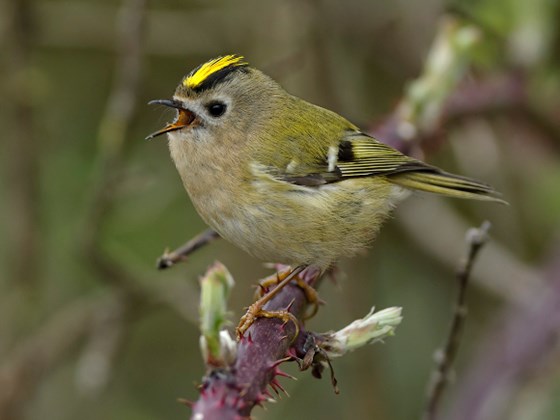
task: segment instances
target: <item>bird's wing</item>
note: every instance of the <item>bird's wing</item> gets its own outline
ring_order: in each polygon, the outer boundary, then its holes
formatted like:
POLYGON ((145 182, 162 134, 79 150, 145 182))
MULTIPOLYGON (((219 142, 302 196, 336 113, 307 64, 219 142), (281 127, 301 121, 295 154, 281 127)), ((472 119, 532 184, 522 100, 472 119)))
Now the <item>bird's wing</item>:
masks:
POLYGON ((358 132, 356 133, 350 133, 344 137, 338 146, 337 166, 341 174, 341 179, 354 177, 371 176, 375 176, 379 175, 386 176, 402 172, 426 170, 432 167, 405 155, 385 144, 380 142, 374 138, 362 133, 358 132))
POLYGON ((420 190, 453 197, 503 202, 492 187, 468 178, 448 173, 438 168, 407 156, 394 149, 363 133, 351 131, 344 135, 335 147, 331 146, 317 162, 316 166, 312 168, 307 168, 307 173, 294 175, 284 174, 284 180, 295 184, 309 186, 317 186, 359 177, 374 177, 381 176, 393 183, 406 188, 420 190))
POLYGON ((386 176, 402 172, 428 170, 434 168, 419 161, 409 157, 369 136, 363 133, 351 131, 344 135, 338 143, 329 147, 325 145, 322 156, 317 156, 314 165, 305 167, 303 174, 301 168, 292 177, 288 170, 284 175, 284 180, 301 185, 319 185, 357 177, 386 176))

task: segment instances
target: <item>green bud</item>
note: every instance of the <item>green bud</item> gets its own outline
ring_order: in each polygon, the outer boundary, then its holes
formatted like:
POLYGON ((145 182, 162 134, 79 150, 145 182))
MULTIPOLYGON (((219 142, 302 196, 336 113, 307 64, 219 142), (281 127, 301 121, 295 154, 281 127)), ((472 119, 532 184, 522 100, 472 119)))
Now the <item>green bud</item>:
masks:
POLYGON ((223 264, 215 262, 200 280, 201 289, 200 308, 201 349, 203 356, 208 364, 217 365, 224 365, 231 361, 232 356, 231 351, 231 343, 227 339, 224 335, 228 332, 223 330, 225 325, 228 321, 227 300, 234 285, 234 281, 232 276, 223 264))

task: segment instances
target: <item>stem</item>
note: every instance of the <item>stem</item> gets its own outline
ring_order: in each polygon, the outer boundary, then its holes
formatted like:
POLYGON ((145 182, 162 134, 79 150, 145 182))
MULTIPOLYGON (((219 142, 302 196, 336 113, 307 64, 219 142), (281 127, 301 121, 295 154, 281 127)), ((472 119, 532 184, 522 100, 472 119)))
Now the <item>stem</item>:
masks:
POLYGON ((472 229, 467 232, 466 239, 468 246, 467 254, 457 272, 458 290, 451 327, 446 341, 442 350, 437 352, 436 364, 429 387, 427 405, 423 416, 424 420, 434 420, 444 391, 449 381, 449 377, 452 367, 457 355, 461 342, 462 333, 466 319, 467 313, 466 295, 471 271, 475 260, 480 250, 487 240, 490 223, 486 220, 478 229, 472 229))

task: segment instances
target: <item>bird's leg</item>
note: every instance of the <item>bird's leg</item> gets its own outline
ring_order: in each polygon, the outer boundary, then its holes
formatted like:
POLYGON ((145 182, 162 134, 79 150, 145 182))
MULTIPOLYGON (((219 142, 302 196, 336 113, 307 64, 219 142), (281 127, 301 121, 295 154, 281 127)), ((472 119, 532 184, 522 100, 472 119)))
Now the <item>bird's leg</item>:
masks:
POLYGON ((270 301, 274 297, 287 285, 303 271, 308 266, 300 265, 293 269, 278 274, 276 282, 277 286, 272 290, 266 293, 255 302, 249 306, 245 314, 240 320, 239 324, 236 329, 237 337, 241 338, 247 330, 255 321, 258 317, 279 318, 287 322, 292 321, 296 328, 296 337, 299 332, 299 324, 297 318, 287 310, 279 311, 267 311, 263 309, 264 305, 270 301))
MULTIPOLYGON (((293 280, 303 291, 307 300, 313 307, 309 313, 305 315, 304 320, 311 319, 318 311, 319 305, 323 303, 320 299, 316 290, 303 279, 298 276, 293 280)), ((259 282, 254 296, 255 300, 265 296, 270 287, 277 285, 281 282, 285 275, 290 273, 290 270, 281 275, 277 273, 276 275, 267 277, 259 282)))

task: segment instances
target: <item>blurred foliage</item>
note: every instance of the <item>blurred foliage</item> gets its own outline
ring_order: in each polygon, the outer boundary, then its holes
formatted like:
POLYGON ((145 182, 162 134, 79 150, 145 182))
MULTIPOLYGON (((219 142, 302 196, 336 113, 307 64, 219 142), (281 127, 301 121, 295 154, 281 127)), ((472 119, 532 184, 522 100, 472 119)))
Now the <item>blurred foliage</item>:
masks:
MULTIPOLYGON (((107 182, 112 194, 99 226, 97 250, 125 271, 141 291, 141 299, 100 268, 84 250, 84 237, 96 208, 95 189, 104 169, 98 136, 115 73, 120 2, 115 0, 3 0, 0 16, 2 108, 0 239, 0 394, 0 419, 180 419, 189 416, 176 397, 197 398, 193 385, 204 373, 198 342, 198 278, 216 258, 226 265, 237 281, 229 305, 237 318, 252 299, 251 284, 268 272, 259 262, 221 240, 195 254, 186 264, 158 273, 154 263, 165 247, 176 247, 205 228, 184 192, 163 140, 142 141, 172 117, 167 111, 143 105, 150 99, 169 97, 182 76, 204 60, 224 53, 237 52, 278 80, 290 92, 338 112, 367 129, 390 114, 413 79, 419 74, 444 12, 450 12, 479 27, 483 34, 464 81, 481 82, 497 77, 521 74, 526 92, 521 105, 469 112, 441 128, 443 140, 425 144, 426 159, 447 169, 487 181, 503 192, 511 207, 447 201, 444 208, 461 222, 448 225, 436 214, 422 209, 436 197, 413 196, 384 228, 369 254, 341 264, 342 275, 335 284, 326 282, 319 292, 327 304, 308 325, 317 332, 338 329, 367 312, 370 307, 403 306, 404 322, 384 346, 367 347, 334 362, 342 394, 335 397, 328 380, 320 381, 287 367, 300 381, 282 381, 292 397, 255 411, 256 418, 339 418, 407 420, 421 416, 434 351, 442 342, 449 322, 455 271, 464 238, 453 233, 487 218, 495 225, 492 234, 495 245, 474 269, 475 282, 469 292, 470 313, 454 385, 446 397, 451 414, 463 399, 461 380, 484 356, 480 346, 505 309, 532 300, 529 291, 545 290, 546 280, 539 277, 555 249, 560 223, 560 30, 560 4, 557 0, 397 1, 336 0, 148 1, 140 83, 122 154, 107 182), (72 340, 55 356, 49 353, 56 343, 41 340, 47 327, 64 328, 60 320, 69 308, 86 319, 72 340), (39 348, 40 359, 23 387, 14 387, 12 367, 31 350, 39 348), (26 3, 24 23, 14 20, 12 10, 26 3), (508 293, 519 290, 517 301, 508 293)), ((542 363, 505 394, 517 401, 514 405, 494 398, 494 416, 475 418, 512 419, 559 419, 560 355, 557 341, 550 343, 542 363)))

